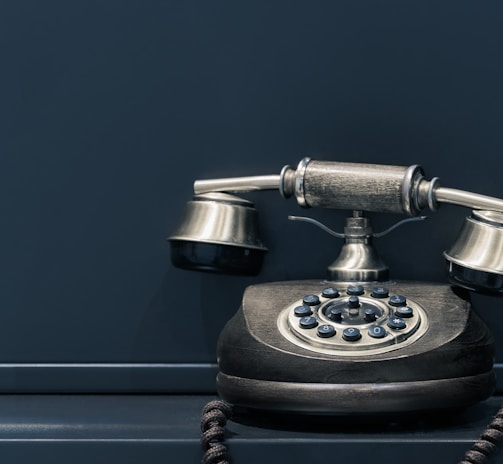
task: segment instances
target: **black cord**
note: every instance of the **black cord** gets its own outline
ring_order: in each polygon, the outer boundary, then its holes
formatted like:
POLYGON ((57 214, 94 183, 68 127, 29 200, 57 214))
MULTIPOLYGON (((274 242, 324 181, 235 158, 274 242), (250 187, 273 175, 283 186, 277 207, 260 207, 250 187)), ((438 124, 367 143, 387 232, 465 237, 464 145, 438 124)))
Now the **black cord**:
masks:
MULTIPOLYGON (((225 428, 227 421, 232 415, 232 406, 227 402, 220 400, 210 401, 203 409, 201 420, 201 445, 204 452, 202 464, 230 464, 227 455, 227 447, 225 443, 225 428)), ((465 454, 464 458, 457 464, 487 464, 493 456, 498 453, 503 443, 503 405, 481 436, 465 454)))
POLYGON ((202 461, 203 464, 229 464, 230 461, 227 458, 227 447, 224 443, 225 439, 225 428, 227 421, 232 415, 232 406, 227 402, 220 400, 215 400, 210 402, 203 408, 201 420, 201 443, 204 453, 202 461))
POLYGON ((499 451, 500 447, 503 443, 503 408, 502 406, 496 415, 481 436, 465 454, 464 459, 458 463, 461 464, 485 464, 489 462, 490 458, 496 455, 499 451))

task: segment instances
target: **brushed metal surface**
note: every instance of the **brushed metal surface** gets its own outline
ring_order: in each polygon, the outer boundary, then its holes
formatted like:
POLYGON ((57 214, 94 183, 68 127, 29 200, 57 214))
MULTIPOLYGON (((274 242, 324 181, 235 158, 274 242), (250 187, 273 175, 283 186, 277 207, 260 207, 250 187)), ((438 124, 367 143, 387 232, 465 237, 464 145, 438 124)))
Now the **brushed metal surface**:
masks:
POLYGON ((434 200, 438 202, 453 204, 479 210, 490 210, 503 212, 503 200, 498 198, 488 196, 457 189, 438 187, 433 192, 434 200))
POLYGON ((246 192, 258 190, 274 190, 279 189, 280 183, 280 175, 264 175, 260 176, 254 176, 216 179, 198 180, 194 181, 194 194, 201 194, 211 192, 246 192))
POLYGON ((447 260, 461 266, 480 271, 503 274, 503 214, 493 211, 473 211, 471 216, 467 217, 456 241, 450 249, 443 254, 447 260))
POLYGON ((373 232, 370 218, 364 217, 360 211, 353 211, 353 217, 346 218, 344 232, 345 242, 337 258, 328 268, 328 275, 331 280, 338 281, 363 281, 367 282, 380 281, 385 281, 389 279, 389 269, 379 255, 372 243, 373 232))
POLYGON ((173 241, 192 241, 202 243, 221 244, 261 250, 267 250, 260 238, 258 226, 258 215, 252 203, 243 199, 223 193, 214 192, 209 194, 196 195, 193 200, 188 202, 183 216, 178 226, 168 240, 173 241))
POLYGON ((333 208, 347 210, 357 209, 366 211, 407 214, 414 215, 419 214, 410 196, 418 176, 422 178, 422 169, 418 166, 410 167, 338 162, 310 161, 305 171, 303 188, 306 204, 311 207, 333 208))

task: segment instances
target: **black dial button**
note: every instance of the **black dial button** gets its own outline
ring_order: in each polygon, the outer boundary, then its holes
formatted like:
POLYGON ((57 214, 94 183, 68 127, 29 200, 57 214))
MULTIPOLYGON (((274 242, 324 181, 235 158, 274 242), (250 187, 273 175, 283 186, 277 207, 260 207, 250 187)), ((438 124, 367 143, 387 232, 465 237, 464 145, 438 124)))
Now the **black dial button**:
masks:
POLYGON ((373 337, 374 338, 384 338, 387 334, 386 330, 381 326, 376 325, 369 328, 368 331, 369 336, 373 337))
POLYGON ((393 329, 398 330, 404 329, 406 326, 406 324, 404 320, 398 317, 393 317, 388 320, 388 326, 393 329))
POLYGON ((301 328, 306 329, 310 329, 315 327, 319 324, 316 318, 311 316, 306 316, 308 317, 303 317, 299 320, 299 324, 301 328))
POLYGON ((401 295, 394 295, 390 297, 389 302, 390 305, 396 307, 402 306, 406 306, 406 301, 407 303, 406 297, 401 295))
POLYGON ((364 290, 363 286, 359 285, 351 285, 347 287, 347 294, 350 295, 362 295, 364 294, 364 290))
POLYGON ((309 306, 301 305, 303 306, 298 306, 294 308, 294 315, 297 317, 304 317, 312 315, 312 311, 310 307, 309 306))
POLYGON ((322 290, 322 297, 327 298, 336 298, 339 296, 339 292, 337 288, 333 287, 327 287, 322 290))
POLYGON ((361 307, 360 306, 360 302, 358 296, 353 295, 348 298, 348 307, 352 309, 361 307))
POLYGON ((315 306, 320 304, 320 301, 318 296, 316 295, 305 295, 303 298, 303 304, 310 306, 315 306))
POLYGON ((395 316, 402 318, 409 318, 413 316, 413 310, 411 307, 407 306, 399 306, 401 307, 397 307, 394 314, 395 314, 395 316))
POLYGON ((343 311, 341 308, 337 307, 329 307, 327 311, 325 313, 327 317, 331 320, 335 322, 340 322, 342 319, 343 311))
POLYGON ((332 325, 328 324, 325 324, 318 326, 317 331, 318 336, 324 338, 329 338, 335 335, 336 334, 336 330, 335 329, 332 325))
POLYGON ((387 298, 389 295, 389 291, 387 288, 383 287, 374 287, 372 290, 371 295, 372 297, 377 298, 387 298))
POLYGON ((377 313, 376 309, 372 308, 368 308, 363 312, 365 313, 364 317, 365 321, 370 322, 372 322, 376 320, 377 318, 377 313))
POLYGON ((344 340, 352 342, 359 340, 361 338, 361 334, 359 329, 352 327, 348 327, 343 330, 343 336, 344 340))

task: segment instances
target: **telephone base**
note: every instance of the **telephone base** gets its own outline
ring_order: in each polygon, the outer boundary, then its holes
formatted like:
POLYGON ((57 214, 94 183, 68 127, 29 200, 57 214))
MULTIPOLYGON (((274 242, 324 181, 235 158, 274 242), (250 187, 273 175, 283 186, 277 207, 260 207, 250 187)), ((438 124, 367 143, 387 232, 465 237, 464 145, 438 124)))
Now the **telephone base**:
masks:
POLYGON ((304 414, 367 415, 462 409, 487 398, 494 392, 495 380, 493 371, 494 341, 487 327, 472 309, 468 292, 443 284, 412 282, 363 283, 359 284, 310 280, 268 283, 248 287, 243 297, 242 306, 221 332, 218 345, 219 374, 217 380, 217 390, 222 398, 239 407, 304 414))
POLYGON ((416 413, 420 414, 436 410, 457 410, 484 400, 493 393, 494 377, 492 372, 466 377, 410 382, 393 382, 381 384, 332 384, 267 381, 230 376, 219 372, 217 379, 219 393, 229 402, 245 408, 304 414, 363 415, 416 413))

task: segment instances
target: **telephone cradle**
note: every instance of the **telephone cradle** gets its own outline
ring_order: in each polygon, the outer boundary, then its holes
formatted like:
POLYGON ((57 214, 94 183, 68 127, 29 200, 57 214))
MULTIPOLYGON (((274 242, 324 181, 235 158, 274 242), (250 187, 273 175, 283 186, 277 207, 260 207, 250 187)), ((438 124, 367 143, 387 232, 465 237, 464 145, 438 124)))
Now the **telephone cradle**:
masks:
POLYGON ((490 396, 496 387, 492 369, 494 348, 492 336, 485 325, 471 308, 468 292, 443 284, 410 282, 348 283, 309 280, 260 284, 247 287, 240 308, 221 333, 218 344, 219 373, 217 379, 217 389, 222 398, 245 409, 308 414, 358 415, 420 413, 436 410, 455 410, 469 406, 490 396))

